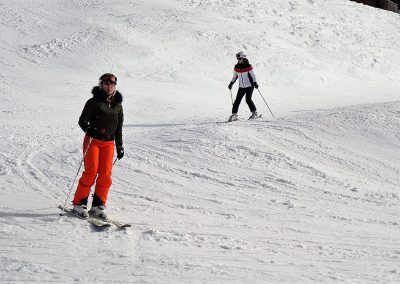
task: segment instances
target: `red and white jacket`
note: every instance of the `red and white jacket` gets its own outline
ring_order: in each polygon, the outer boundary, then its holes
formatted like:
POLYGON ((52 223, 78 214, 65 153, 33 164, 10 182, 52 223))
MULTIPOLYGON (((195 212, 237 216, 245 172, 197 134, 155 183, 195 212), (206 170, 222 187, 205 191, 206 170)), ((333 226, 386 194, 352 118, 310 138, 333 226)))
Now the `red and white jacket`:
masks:
POLYGON ((253 70, 253 67, 249 64, 247 60, 242 64, 236 64, 234 69, 233 76, 232 80, 230 81, 234 83, 238 78, 239 81, 239 88, 245 88, 252 87, 256 81, 256 76, 253 70))

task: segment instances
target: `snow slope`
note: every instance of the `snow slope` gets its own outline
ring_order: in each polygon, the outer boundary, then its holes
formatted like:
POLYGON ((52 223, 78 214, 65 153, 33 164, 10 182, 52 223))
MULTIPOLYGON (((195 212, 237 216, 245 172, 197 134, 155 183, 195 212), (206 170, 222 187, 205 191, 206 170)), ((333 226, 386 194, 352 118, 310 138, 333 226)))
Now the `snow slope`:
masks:
POLYGON ((22 1, 0 1, 0 81, 2 88, 0 112, 1 125, 0 176, 0 283, 7 283, 303 283, 398 283, 400 279, 400 192, 400 135, 399 69, 400 61, 399 15, 344 0, 281 0, 261 1, 239 0, 59 1, 40 0, 22 1), (125 231, 113 229, 100 231, 75 218, 59 218, 56 206, 64 202, 81 160, 82 132, 76 124, 81 111, 99 75, 113 71, 118 77, 118 87, 124 96, 125 124, 124 130, 125 158, 115 164, 108 208, 110 216, 133 223, 133 227, 125 231), (241 122, 227 124, 214 122, 226 120, 230 112, 231 97, 227 88, 235 62, 234 53, 246 49, 258 77, 261 91, 278 119, 273 119, 257 91, 253 98, 264 119, 245 121, 249 113, 244 100, 240 109, 241 122))

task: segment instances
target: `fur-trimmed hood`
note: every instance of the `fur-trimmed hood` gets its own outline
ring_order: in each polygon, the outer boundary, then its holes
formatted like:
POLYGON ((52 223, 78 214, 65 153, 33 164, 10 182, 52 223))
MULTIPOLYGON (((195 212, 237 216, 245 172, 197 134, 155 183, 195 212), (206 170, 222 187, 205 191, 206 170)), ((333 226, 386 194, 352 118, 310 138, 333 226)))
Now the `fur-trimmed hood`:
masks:
MULTIPOLYGON (((94 98, 100 101, 106 101, 107 99, 107 94, 101 90, 99 86, 95 86, 92 90, 93 98, 94 98)), ((115 96, 114 94, 113 101, 116 103, 121 104, 123 100, 122 94, 118 91, 116 91, 115 96)))

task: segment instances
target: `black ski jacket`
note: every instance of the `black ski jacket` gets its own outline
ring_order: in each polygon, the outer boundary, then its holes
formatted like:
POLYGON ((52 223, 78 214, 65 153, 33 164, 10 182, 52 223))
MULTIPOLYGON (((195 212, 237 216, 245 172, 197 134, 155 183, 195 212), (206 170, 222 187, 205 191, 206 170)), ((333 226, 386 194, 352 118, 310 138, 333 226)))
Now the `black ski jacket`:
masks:
POLYGON ((79 125, 86 134, 90 137, 104 141, 110 141, 115 140, 116 146, 122 146, 123 143, 122 138, 123 114, 122 101, 122 95, 117 90, 110 103, 107 100, 107 94, 101 90, 97 85, 92 90, 93 97, 88 100, 85 105, 79 120, 79 125))

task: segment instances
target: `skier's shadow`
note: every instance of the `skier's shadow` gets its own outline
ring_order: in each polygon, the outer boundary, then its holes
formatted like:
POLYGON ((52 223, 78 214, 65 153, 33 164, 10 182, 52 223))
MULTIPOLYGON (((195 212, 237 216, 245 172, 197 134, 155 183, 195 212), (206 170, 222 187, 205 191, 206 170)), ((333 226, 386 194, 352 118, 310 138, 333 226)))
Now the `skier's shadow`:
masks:
MULTIPOLYGON (((47 220, 59 221, 59 218, 60 214, 58 213, 39 213, 19 212, 0 212, 0 219, 15 218, 31 218, 38 219, 47 220), (55 216, 54 220, 53 219, 55 216)), ((100 232, 104 231, 110 227, 101 228, 94 226, 96 225, 91 224, 91 231, 94 232, 100 232)), ((49 208, 42 208, 45 209, 51 209, 49 208)), ((79 219, 78 217, 75 218, 79 219)))
MULTIPOLYGON (((19 218, 35 218, 48 217, 52 215, 56 215, 58 214, 47 213, 43 213, 25 212, 0 212, 0 218, 8 218, 12 217, 19 218)), ((51 207, 49 208, 43 208, 38 210, 50 209, 54 209, 51 207)))

